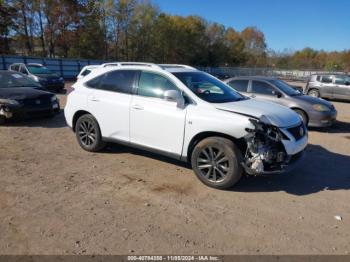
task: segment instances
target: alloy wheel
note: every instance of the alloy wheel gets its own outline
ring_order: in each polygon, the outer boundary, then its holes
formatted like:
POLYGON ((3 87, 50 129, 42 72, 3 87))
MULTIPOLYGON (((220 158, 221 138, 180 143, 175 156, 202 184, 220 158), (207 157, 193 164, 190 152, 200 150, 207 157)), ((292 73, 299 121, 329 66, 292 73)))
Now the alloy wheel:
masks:
POLYGON ((212 182, 217 183, 221 182, 225 179, 228 174, 229 170, 229 164, 230 166, 229 160, 225 153, 223 149, 213 146, 209 146, 202 149, 198 156, 197 161, 197 166, 200 173, 204 178, 212 182))
POLYGON ((79 138, 82 144, 88 147, 92 146, 95 143, 96 139, 96 130, 91 120, 85 119, 80 124, 78 130, 79 138))

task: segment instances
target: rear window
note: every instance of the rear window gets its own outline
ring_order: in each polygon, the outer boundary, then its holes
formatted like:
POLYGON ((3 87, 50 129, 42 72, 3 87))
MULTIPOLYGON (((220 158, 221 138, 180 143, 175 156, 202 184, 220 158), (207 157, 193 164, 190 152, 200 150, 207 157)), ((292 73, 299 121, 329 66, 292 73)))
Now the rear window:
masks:
POLYGON ((240 92, 247 92, 249 80, 233 80, 228 83, 228 84, 237 91, 240 92))
POLYGON ((91 74, 91 70, 88 69, 84 70, 81 74, 81 76, 85 76, 89 74, 90 72, 91 74))
POLYGON ((115 71, 109 72, 101 76, 95 78, 87 82, 86 85, 91 88, 99 89, 103 90, 129 94, 132 93, 132 90, 135 77, 137 73, 137 71, 133 70, 117 70, 119 71, 115 71))

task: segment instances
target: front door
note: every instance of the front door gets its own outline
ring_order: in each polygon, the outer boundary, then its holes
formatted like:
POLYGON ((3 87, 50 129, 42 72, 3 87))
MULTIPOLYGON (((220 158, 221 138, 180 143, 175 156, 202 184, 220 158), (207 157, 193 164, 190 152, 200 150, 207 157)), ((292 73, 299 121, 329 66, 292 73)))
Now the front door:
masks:
POLYGON ((163 93, 167 90, 178 90, 178 88, 165 76, 152 72, 142 71, 138 82, 137 95, 133 96, 131 104, 130 119, 130 137, 131 143, 163 151, 180 156, 182 151, 184 132, 185 127, 186 109, 178 108, 176 102, 167 101, 163 99, 163 93))

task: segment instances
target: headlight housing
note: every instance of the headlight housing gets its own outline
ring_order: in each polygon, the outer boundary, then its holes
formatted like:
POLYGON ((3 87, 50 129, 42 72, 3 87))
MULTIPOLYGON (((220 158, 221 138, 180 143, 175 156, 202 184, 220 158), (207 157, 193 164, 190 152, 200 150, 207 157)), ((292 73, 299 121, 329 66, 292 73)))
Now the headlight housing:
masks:
POLYGON ((330 108, 329 107, 322 104, 314 104, 313 107, 313 109, 319 112, 325 112, 330 111, 330 108))
POLYGON ((0 99, 0 105, 19 105, 19 102, 15 100, 11 99, 0 99))

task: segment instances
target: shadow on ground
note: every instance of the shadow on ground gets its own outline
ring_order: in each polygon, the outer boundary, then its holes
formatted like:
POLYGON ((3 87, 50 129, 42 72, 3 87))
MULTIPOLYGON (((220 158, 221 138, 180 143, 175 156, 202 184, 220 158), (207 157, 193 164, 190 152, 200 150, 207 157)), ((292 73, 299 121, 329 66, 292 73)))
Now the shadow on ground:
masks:
POLYGON ((289 173, 272 176, 260 177, 245 177, 234 187, 232 191, 249 192, 265 192, 284 191, 291 194, 298 195, 306 195, 316 193, 325 190, 346 190, 350 189, 350 156, 340 154, 331 152, 318 145, 308 145, 305 157, 303 161, 299 167, 289 173))
POLYGON ((350 133, 350 123, 346 122, 340 121, 337 120, 331 127, 322 128, 308 127, 309 131, 314 131, 326 133, 350 133))

